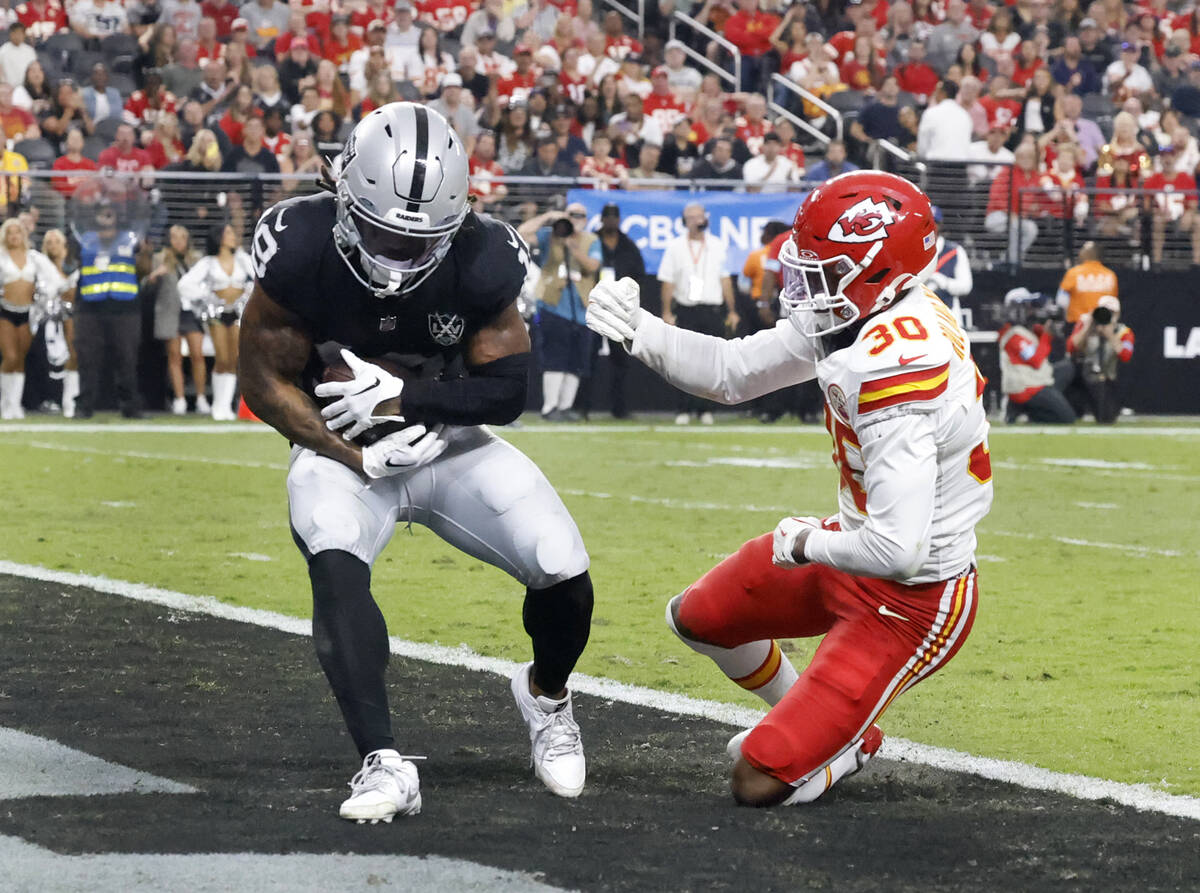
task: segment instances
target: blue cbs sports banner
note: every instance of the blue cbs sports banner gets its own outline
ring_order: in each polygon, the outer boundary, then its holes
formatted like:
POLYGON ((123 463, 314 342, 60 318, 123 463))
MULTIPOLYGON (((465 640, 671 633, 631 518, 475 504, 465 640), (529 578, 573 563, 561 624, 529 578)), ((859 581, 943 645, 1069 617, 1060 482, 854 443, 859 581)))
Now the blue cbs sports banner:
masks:
POLYGON ((637 191, 572 189, 567 193, 568 202, 579 202, 586 207, 589 216, 588 229, 598 230, 601 209, 605 204, 614 203, 621 209, 621 228, 639 247, 649 274, 654 275, 658 270, 663 252, 668 242, 684 231, 680 213, 686 205, 697 202, 704 205, 709 215, 709 229, 725 245, 728 255, 728 272, 735 276, 741 273, 748 254, 760 247, 762 230, 772 220, 791 223, 806 193, 753 194, 725 192, 637 191))

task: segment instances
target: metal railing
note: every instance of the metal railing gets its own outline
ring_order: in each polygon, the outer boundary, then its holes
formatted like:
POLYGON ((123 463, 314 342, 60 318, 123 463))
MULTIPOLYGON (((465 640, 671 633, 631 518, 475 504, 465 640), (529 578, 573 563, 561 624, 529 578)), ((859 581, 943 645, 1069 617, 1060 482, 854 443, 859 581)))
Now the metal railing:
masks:
POLYGON ((644 39, 645 31, 645 0, 636 0, 636 12, 620 0, 601 0, 606 6, 616 11, 636 26, 639 40, 644 39))
POLYGON ((691 29, 724 49, 732 58, 733 73, 732 74, 683 41, 685 53, 692 61, 703 66, 722 79, 732 85, 735 92, 741 90, 741 54, 736 45, 691 17, 676 10, 671 17, 669 28, 669 36, 672 40, 677 39, 677 26, 682 25, 691 29))
MULTIPOLYGON (((1008 166, 989 163, 982 178, 973 163, 919 162, 901 148, 884 151, 888 169, 918 183, 942 212, 941 234, 967 247, 974 269, 1060 268, 1073 262, 1084 240, 1099 243, 1110 267, 1184 269, 1192 262, 1192 230, 1181 227, 1184 207, 1200 198, 1200 192, 1154 192, 1145 190, 1090 187, 1071 191, 1042 188, 1007 188, 998 196, 994 185, 1008 166), (1000 207, 1005 216, 988 219, 988 209, 1000 207)), ((320 188, 312 175, 270 175, 86 172, 31 171, 20 175, 21 195, 16 205, 37 246, 47 229, 55 228, 76 236, 93 226, 98 205, 107 204, 118 212, 118 224, 157 245, 165 244, 169 227, 180 224, 200 245, 215 225, 232 224, 247 245, 261 211, 280 199, 315 192, 320 188)), ((516 225, 545 210, 562 207, 569 188, 610 190, 610 181, 597 178, 545 178, 510 176, 475 180, 476 207, 516 225)), ((762 184, 738 181, 664 178, 623 180, 617 185, 637 191, 654 189, 694 194, 737 191, 795 194, 797 204, 816 181, 762 184)))
MULTIPOLYGON (((781 88, 788 91, 819 109, 833 121, 835 132, 835 138, 841 141, 844 137, 844 117, 840 111, 817 95, 784 76, 773 72, 768 87, 768 103, 773 108, 786 110, 786 106, 776 100, 776 89, 781 88)), ((812 133, 822 133, 806 121, 805 131, 812 133)), ((828 143, 831 139, 824 135, 823 142, 828 143)), ((791 115, 790 120, 795 121, 795 117, 791 115)))

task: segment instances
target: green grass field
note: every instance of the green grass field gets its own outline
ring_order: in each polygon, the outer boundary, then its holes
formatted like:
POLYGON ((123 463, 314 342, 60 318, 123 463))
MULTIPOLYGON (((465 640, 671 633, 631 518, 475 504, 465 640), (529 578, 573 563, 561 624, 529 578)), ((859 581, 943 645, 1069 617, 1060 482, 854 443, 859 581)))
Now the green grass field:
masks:
MULTIPOLYGON (((923 742, 1181 793, 1200 795, 1200 427, 1191 421, 1050 433, 995 428, 991 439, 997 502, 979 532, 980 602, 973 634, 956 661, 895 704, 881 723, 887 732, 923 742)), ((597 593, 595 623, 581 671, 690 695, 758 705, 665 631, 663 603, 748 538, 771 529, 783 513, 828 514, 836 508, 827 434, 821 428, 785 429, 728 423, 709 429, 605 425, 599 430, 535 425, 501 433, 537 461, 562 493, 588 543, 597 593)), ((224 434, 127 431, 115 423, 108 432, 0 430, 0 462, 7 484, 0 520, 0 559, 147 583, 307 617, 310 597, 304 566, 289 536, 284 485, 286 443, 252 428, 224 434)), ((521 588, 499 572, 459 554, 419 527, 398 531, 376 568, 374 590, 395 636, 450 645, 462 643, 488 655, 524 660, 528 646, 520 622, 521 588)), ((805 663, 812 641, 791 646, 797 665, 805 663)))

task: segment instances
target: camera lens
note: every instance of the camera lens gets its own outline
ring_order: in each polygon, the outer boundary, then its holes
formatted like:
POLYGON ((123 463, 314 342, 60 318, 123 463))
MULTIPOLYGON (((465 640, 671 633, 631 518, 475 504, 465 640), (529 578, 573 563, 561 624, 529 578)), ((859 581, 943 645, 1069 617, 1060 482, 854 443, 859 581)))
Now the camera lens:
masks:
POLYGON ((558 237, 565 238, 574 234, 574 226, 570 220, 564 218, 560 218, 553 223, 552 230, 553 234, 558 237))
POLYGON ((1112 320, 1112 313, 1110 309, 1106 307, 1096 307, 1093 312, 1093 319, 1097 325, 1108 325, 1112 320))

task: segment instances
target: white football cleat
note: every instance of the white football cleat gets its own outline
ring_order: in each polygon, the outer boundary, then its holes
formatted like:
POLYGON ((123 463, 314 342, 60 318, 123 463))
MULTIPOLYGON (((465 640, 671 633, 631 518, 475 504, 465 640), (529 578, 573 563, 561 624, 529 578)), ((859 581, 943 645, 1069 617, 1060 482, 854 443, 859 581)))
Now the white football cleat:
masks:
POLYGON ((380 821, 390 823, 395 816, 417 815, 421 809, 418 772, 411 758, 402 757, 396 750, 382 749, 368 754, 361 769, 350 782, 352 795, 341 804, 339 814, 341 818, 362 823, 369 821, 374 824, 380 821))
POLYGON ((535 774, 552 792, 561 797, 572 798, 579 796, 585 784, 586 765, 579 728, 573 718, 571 694, 559 702, 545 696, 534 696, 528 688, 533 663, 525 664, 511 679, 511 689, 523 719, 529 730, 531 745, 531 763, 535 774))

